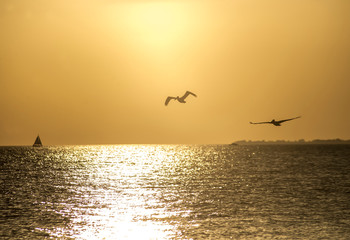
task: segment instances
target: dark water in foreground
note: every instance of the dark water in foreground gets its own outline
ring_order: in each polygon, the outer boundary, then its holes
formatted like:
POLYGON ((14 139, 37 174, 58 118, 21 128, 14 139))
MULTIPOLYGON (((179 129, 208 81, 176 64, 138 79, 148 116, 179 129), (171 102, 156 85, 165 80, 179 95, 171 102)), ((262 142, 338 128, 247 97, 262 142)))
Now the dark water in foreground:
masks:
POLYGON ((35 148, 29 147, 0 147, 1 184, 0 219, 0 239, 42 239, 46 238, 79 239, 292 239, 350 239, 350 145, 286 145, 274 146, 176 145, 110 145, 108 146, 70 146, 35 148))

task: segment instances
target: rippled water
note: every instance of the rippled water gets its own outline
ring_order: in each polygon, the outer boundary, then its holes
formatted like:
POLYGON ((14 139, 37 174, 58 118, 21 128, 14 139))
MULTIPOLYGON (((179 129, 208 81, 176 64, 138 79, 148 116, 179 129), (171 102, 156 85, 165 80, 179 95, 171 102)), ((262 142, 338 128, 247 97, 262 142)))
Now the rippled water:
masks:
POLYGON ((109 145, 107 146, 67 146, 38 148, 26 147, 0 147, 1 179, 0 226, 2 239, 35 239, 39 238, 90 239, 270 239, 350 239, 350 145, 312 145, 246 146, 210 145, 109 145))

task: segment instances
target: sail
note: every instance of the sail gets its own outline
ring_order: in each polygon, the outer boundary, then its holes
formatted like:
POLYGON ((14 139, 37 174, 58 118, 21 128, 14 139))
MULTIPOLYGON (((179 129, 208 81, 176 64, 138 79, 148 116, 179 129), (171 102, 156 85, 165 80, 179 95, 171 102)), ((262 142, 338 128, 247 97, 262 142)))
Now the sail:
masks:
POLYGON ((41 139, 40 139, 39 135, 38 135, 33 145, 33 147, 41 147, 42 145, 41 139))

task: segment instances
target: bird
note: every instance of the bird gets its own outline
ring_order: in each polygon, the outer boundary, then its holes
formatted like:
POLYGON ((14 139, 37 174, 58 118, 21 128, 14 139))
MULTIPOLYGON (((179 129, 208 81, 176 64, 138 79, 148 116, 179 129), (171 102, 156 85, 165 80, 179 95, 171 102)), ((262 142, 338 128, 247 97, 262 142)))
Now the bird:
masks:
POLYGON ((298 117, 287 119, 277 121, 274 119, 269 122, 258 122, 256 123, 250 122, 250 124, 273 124, 275 126, 281 126, 281 123, 295 119, 299 118, 302 116, 298 116, 298 117))
POLYGON ((185 99, 190 95, 194 95, 192 96, 197 97, 197 95, 189 91, 185 91, 187 92, 181 97, 177 96, 178 97, 174 97, 168 96, 165 102, 165 106, 167 106, 169 104, 170 100, 176 100, 181 103, 186 103, 185 99))

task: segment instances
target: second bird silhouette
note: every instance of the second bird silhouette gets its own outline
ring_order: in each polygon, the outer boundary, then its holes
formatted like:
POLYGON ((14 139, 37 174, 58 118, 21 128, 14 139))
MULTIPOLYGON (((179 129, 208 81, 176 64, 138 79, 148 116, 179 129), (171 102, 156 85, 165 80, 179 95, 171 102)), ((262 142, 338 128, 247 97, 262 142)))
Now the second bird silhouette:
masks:
POLYGON ((276 126, 281 126, 281 123, 295 119, 299 118, 302 116, 298 116, 298 117, 287 119, 276 121, 274 118, 272 121, 268 122, 259 122, 253 123, 255 122, 250 122, 250 124, 272 124, 276 126))
POLYGON ((177 96, 178 97, 174 97, 168 96, 165 102, 165 106, 167 106, 169 104, 170 100, 176 100, 181 103, 186 103, 185 99, 190 95, 194 95, 192 96, 197 97, 197 95, 189 91, 185 91, 187 92, 181 97, 177 96))

